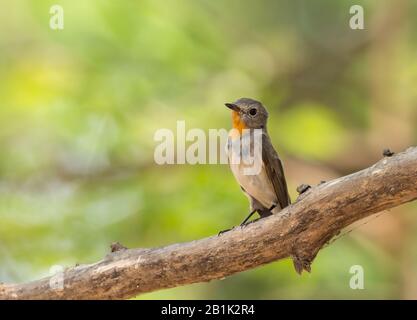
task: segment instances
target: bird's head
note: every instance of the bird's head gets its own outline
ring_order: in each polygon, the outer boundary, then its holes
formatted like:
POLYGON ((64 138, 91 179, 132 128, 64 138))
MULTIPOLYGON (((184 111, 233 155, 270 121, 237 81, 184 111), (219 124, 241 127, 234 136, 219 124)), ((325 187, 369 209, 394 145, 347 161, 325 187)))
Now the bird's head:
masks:
POLYGON ((266 127, 268 117, 268 113, 264 106, 258 101, 248 98, 241 98, 233 103, 225 103, 226 106, 232 110, 232 117, 233 127, 241 132, 244 129, 261 129, 266 127))

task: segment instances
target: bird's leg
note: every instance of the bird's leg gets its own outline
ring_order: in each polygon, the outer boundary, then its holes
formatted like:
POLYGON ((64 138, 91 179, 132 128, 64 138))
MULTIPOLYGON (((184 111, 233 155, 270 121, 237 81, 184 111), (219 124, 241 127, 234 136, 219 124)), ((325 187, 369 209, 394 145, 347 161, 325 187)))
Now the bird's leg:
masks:
MULTIPOLYGON (((260 214, 261 218, 268 217, 266 216, 272 215, 272 211, 276 206, 276 204, 273 204, 270 208, 266 210, 262 210, 256 209, 251 212, 245 220, 241 223, 241 227, 247 224, 247 222, 252 215, 256 212, 257 212, 260 214)), ((256 219, 251 222, 258 220, 256 219)))
MULTIPOLYGON (((257 210, 254 210, 249 213, 249 214, 240 225, 240 226, 244 226, 246 223, 257 210)), ((218 234, 219 237, 220 235, 229 231, 233 229, 235 227, 232 227, 232 228, 220 231, 218 234)))
POLYGON ((240 225, 240 226, 244 226, 246 223, 251 217, 256 211, 257 213, 257 210, 254 210, 249 213, 249 214, 240 225))
POLYGON ((259 216, 260 214, 260 219, 265 218, 271 215, 272 215, 272 211, 277 205, 273 204, 275 205, 273 205, 268 209, 265 208, 263 209, 258 210, 259 216))
MULTIPOLYGON (((248 224, 247 221, 251 218, 254 213, 259 212, 258 208, 254 210, 253 209, 240 225, 242 227, 248 224)), ((272 210, 278 205, 274 204, 267 210, 265 210, 264 211, 261 215, 261 218, 268 216, 272 214, 272 210), (265 214, 265 211, 267 211, 268 213, 269 214, 265 214)), ((218 233, 218 237, 219 236, 222 234, 232 230, 235 227, 231 227, 233 228, 223 230, 218 233)), ((254 221, 257 220, 256 218, 254 221)))

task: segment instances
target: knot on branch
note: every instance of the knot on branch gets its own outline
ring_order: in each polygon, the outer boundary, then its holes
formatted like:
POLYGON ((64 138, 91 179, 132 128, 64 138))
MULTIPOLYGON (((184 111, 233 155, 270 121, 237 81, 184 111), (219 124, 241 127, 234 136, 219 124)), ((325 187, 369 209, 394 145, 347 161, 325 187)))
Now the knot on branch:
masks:
POLYGON ((304 270, 310 273, 311 271, 311 265, 314 259, 314 256, 313 258, 305 256, 301 256, 295 253, 294 253, 290 255, 290 256, 293 262, 294 267, 296 271, 300 276, 304 270))
POLYGON ((306 192, 310 189, 311 189, 311 186, 307 184, 302 184, 298 186, 296 190, 299 194, 300 195, 306 192))
POLYGON ((384 149, 383 152, 383 156, 386 157, 390 157, 394 155, 395 153, 391 151, 391 150, 387 148, 388 149, 384 149))
POLYGON ((123 250, 127 250, 128 248, 124 246, 120 243, 119 242, 115 242, 110 245, 111 250, 112 254, 114 252, 122 251, 123 250))

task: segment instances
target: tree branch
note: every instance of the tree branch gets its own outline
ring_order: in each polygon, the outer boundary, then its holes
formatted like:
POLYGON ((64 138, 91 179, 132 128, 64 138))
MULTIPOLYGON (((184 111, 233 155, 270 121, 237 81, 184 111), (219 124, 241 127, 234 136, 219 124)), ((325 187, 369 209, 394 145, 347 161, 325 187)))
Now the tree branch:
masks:
POLYGON ((311 263, 321 248, 342 229, 356 221, 380 211, 394 207, 413 200, 417 198, 417 148, 409 148, 405 152, 384 158, 372 167, 355 173, 314 187, 301 195, 297 202, 285 209, 280 213, 252 223, 243 228, 238 227, 224 234, 186 243, 175 244, 164 247, 149 249, 125 249, 121 246, 118 251, 108 254, 103 260, 93 264, 67 268, 63 273, 63 289, 53 282, 60 278, 50 277, 24 284, 0 284, 0 299, 119 299, 132 297, 142 293, 221 278, 287 257, 293 257, 297 268, 309 270, 311 263))

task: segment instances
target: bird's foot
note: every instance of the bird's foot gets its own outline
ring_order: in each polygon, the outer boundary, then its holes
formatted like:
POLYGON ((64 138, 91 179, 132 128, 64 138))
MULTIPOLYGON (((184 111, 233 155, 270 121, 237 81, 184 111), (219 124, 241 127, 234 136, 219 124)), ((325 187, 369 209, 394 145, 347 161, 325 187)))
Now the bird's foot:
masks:
POLYGON ((246 222, 242 222, 240 225, 241 228, 248 226, 248 225, 253 223, 259 220, 261 218, 258 218, 254 219, 250 221, 246 222))
POLYGON ((222 234, 230 231, 234 229, 235 227, 234 225, 232 228, 223 230, 218 233, 218 236, 222 235, 222 234))

